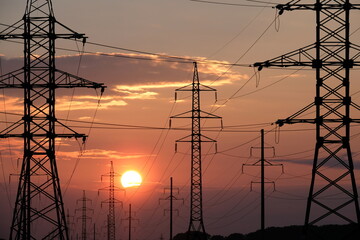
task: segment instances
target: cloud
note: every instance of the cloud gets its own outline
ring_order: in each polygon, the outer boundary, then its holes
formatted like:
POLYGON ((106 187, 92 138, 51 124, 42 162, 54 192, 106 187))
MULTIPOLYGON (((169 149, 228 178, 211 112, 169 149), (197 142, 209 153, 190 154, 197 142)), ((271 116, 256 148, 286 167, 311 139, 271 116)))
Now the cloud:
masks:
POLYGON ((81 155, 82 158, 91 159, 115 160, 135 159, 139 159, 148 157, 148 155, 135 153, 133 154, 125 153, 112 150, 96 149, 89 149, 91 150, 87 150, 83 153, 76 151, 58 152, 58 158, 62 160, 71 160, 76 159, 81 155))
MULTIPOLYGON (((56 63, 57 68, 79 76, 94 82, 103 83, 108 87, 98 106, 98 96, 76 92, 81 95, 69 98, 69 92, 63 91, 57 91, 57 96, 56 109, 60 111, 74 110, 101 109, 107 109, 127 106, 129 101, 136 100, 155 100, 161 98, 162 90, 169 89, 172 91, 185 85, 191 83, 193 76, 193 66, 192 62, 187 63, 167 61, 158 56, 130 53, 103 53, 100 52, 92 54, 84 54, 80 59, 79 54, 58 56, 56 63), (151 59, 151 61, 145 60, 139 60, 144 58, 151 59)), ((199 60, 198 69, 201 83, 213 87, 217 87, 225 85, 230 85, 236 82, 248 78, 247 74, 242 74, 228 67, 227 62, 213 61, 205 62, 209 59, 197 57, 184 57, 199 60)), ((20 111, 23 109, 21 91, 17 91, 16 95, 10 93, 13 98, 9 97, 6 101, 9 106, 12 110, 20 111)), ((23 58, 11 58, 11 59, 4 57, 2 60, 5 72, 17 69, 21 67, 23 62, 23 58)))
POLYGON ((0 97, 0 102, 2 102, 2 104, 0 104, 0 110, 3 111, 10 111, 10 109, 12 113, 16 112, 17 113, 22 113, 23 111, 24 106, 23 103, 23 99, 19 97, 18 97, 2 95, 0 97))
POLYGON ((268 77, 269 78, 273 79, 282 78, 305 78, 306 76, 307 75, 299 74, 293 73, 295 74, 288 74, 276 75, 268 77))
POLYGON ((113 107, 126 106, 127 104, 121 97, 117 96, 112 96, 102 97, 100 103, 99 102, 100 97, 84 95, 82 96, 74 96, 73 99, 69 99, 67 96, 59 97, 57 98, 56 109, 60 111, 77 110, 103 109, 107 109, 113 107))

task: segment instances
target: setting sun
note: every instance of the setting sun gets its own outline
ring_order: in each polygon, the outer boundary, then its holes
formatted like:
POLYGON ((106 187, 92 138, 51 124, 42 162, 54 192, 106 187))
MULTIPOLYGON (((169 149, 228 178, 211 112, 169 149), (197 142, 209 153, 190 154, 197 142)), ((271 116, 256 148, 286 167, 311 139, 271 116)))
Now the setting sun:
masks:
POLYGON ((134 171, 131 170, 124 173, 121 178, 121 183, 123 187, 127 188, 129 187, 140 186, 142 182, 142 178, 140 174, 138 172, 134 171))

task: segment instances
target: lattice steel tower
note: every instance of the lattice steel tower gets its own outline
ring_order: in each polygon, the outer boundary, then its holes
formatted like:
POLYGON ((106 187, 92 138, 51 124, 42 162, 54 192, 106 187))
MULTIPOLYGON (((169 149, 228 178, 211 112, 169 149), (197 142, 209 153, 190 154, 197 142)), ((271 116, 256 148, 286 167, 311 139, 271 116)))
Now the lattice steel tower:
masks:
POLYGON ((216 90, 200 83, 196 62, 194 62, 193 83, 175 90, 178 91, 188 91, 192 92, 192 110, 170 117, 173 118, 192 118, 192 130, 191 134, 176 141, 177 142, 191 142, 191 187, 190 210, 190 220, 188 229, 188 233, 193 232, 200 232, 204 235, 197 237, 200 239, 206 236, 205 226, 203 221, 202 186, 202 163, 201 144, 204 142, 210 142, 215 143, 216 141, 201 134, 201 119, 210 119, 212 118, 221 119, 221 117, 215 115, 201 110, 200 99, 200 92, 203 91, 217 91, 216 90))
POLYGON ((80 219, 82 223, 81 240, 87 240, 87 220, 91 220, 91 216, 90 218, 87 214, 88 211, 92 211, 93 212, 94 210, 87 207, 87 202, 91 202, 91 199, 87 198, 85 192, 85 190, 83 190, 83 197, 77 200, 77 203, 82 202, 81 207, 76 209, 75 212, 79 211, 81 212, 81 216, 76 219, 80 219))
POLYGON ((281 15, 284 11, 303 10, 311 10, 316 12, 316 39, 315 43, 270 60, 254 64, 260 68, 265 67, 292 67, 297 66, 314 68, 316 72, 316 94, 314 102, 287 118, 276 121, 279 125, 299 123, 310 123, 316 125, 316 142, 311 182, 306 211, 305 222, 305 231, 309 230, 311 225, 318 224, 339 219, 346 223, 354 223, 358 232, 360 225, 360 217, 358 197, 354 173, 354 168, 350 144, 350 123, 360 123, 360 119, 352 119, 350 115, 350 109, 360 110, 360 106, 352 102, 350 92, 350 70, 355 66, 360 66, 360 46, 350 42, 350 10, 360 9, 360 4, 351 4, 349 0, 294 0, 288 3, 276 6, 281 15), (303 114, 314 107, 316 111, 315 119, 298 118, 303 114), (336 201, 327 196, 336 194, 336 201), (336 165, 337 171, 331 171, 336 165))
POLYGON ((21 119, 0 132, 0 138, 15 137, 24 139, 24 153, 11 228, 10 239, 69 239, 55 155, 55 139, 72 137, 85 139, 86 135, 77 133, 57 120, 55 116, 55 89, 60 88, 72 88, 76 87, 99 88, 104 89, 103 84, 95 83, 56 69, 55 62, 55 39, 81 39, 85 41, 85 35, 76 32, 61 24, 55 19, 51 0, 28 0, 23 19, 1 32, 0 39, 4 40, 11 39, 23 39, 24 47, 24 67, 0 77, 0 88, 16 88, 23 89, 24 95, 24 115, 21 119), (64 128, 68 131, 60 135, 55 132, 56 125, 64 128), (62 33, 55 33, 55 26, 58 32, 62 30, 62 33), (38 177, 43 175, 47 177, 38 177))
POLYGON ((108 234, 107 239, 110 240, 115 240, 116 238, 116 230, 115 225, 116 227, 115 220, 115 203, 121 203, 122 205, 122 202, 115 198, 115 191, 120 191, 120 190, 124 191, 124 190, 116 186, 115 186, 114 182, 115 176, 119 176, 119 174, 115 173, 114 170, 113 166, 113 162, 111 161, 110 171, 108 174, 104 175, 101 176, 101 181, 103 177, 109 177, 109 186, 98 190, 105 190, 109 192, 109 198, 101 203, 101 204, 105 203, 109 206, 108 210, 107 225, 108 234))

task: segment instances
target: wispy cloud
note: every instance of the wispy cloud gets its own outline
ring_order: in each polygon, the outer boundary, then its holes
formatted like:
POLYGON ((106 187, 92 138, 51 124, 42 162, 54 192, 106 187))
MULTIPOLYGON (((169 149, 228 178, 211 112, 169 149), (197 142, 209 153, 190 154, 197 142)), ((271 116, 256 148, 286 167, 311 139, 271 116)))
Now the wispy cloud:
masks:
POLYGON ((112 150, 96 149, 93 149, 89 150, 84 151, 86 152, 81 153, 78 151, 76 151, 58 152, 58 155, 59 159, 66 160, 70 160, 78 158, 81 155, 82 158, 91 159, 113 160, 137 159, 145 158, 149 156, 147 155, 135 153, 131 154, 132 153, 125 153, 112 150))
POLYGON ((99 98, 92 96, 77 96, 72 99, 70 99, 66 96, 62 97, 59 97, 57 100, 56 109, 60 111, 76 110, 80 110, 101 109, 107 109, 113 107, 126 106, 127 104, 121 97, 117 96, 110 96, 102 98, 101 99, 100 104, 99 102, 99 98))

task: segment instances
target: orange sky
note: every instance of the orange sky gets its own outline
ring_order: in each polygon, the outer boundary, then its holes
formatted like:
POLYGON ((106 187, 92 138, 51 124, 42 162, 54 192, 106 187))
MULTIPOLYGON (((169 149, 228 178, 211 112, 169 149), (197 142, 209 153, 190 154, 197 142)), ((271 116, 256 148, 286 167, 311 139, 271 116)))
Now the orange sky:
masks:
MULTIPOLYGON (((173 177, 175 186, 179 189, 178 199, 185 198, 184 205, 179 201, 176 205, 180 215, 175 217, 174 232, 185 232, 188 226, 189 214, 189 198, 190 154, 188 144, 179 144, 176 154, 174 144, 177 139, 190 134, 190 120, 172 120, 172 127, 185 130, 149 129, 144 127, 167 128, 170 116, 189 110, 191 106, 189 94, 179 93, 179 101, 174 102, 174 90, 191 82, 193 69, 192 63, 165 62, 154 56, 152 61, 134 59, 149 56, 89 45, 85 45, 85 51, 98 52, 84 54, 81 58, 73 52, 58 51, 57 68, 96 82, 106 83, 107 88, 98 105, 99 92, 81 89, 60 90, 57 94, 57 117, 78 132, 88 134, 89 138, 85 145, 74 140, 58 140, 57 159, 66 209, 73 215, 77 199, 81 198, 82 190, 86 190, 88 198, 92 198, 93 218, 99 232, 105 233, 104 224, 107 208, 99 206, 108 194, 97 190, 107 185, 100 176, 109 172, 109 162, 113 160, 115 172, 121 174, 127 170, 137 170, 142 174, 144 181, 141 187, 117 193, 116 197, 124 202, 124 208, 117 211, 118 234, 124 236, 126 223, 119 220, 127 217, 125 212, 131 203, 138 219, 134 239, 159 239, 161 234, 167 236, 169 214, 163 215, 163 210, 168 208, 168 202, 158 200, 168 195, 163 189, 169 187, 169 178, 173 177)), ((228 66, 212 62, 198 64, 200 81, 218 90, 218 102, 212 93, 201 93, 202 109, 223 117, 224 128, 221 132, 219 120, 209 120, 203 123, 204 134, 218 141, 218 154, 212 144, 203 144, 204 219, 206 230, 211 234, 247 233, 259 229, 259 185, 250 192, 250 181, 259 181, 259 168, 247 167, 242 174, 242 165, 256 162, 260 156, 256 149, 250 157, 250 148, 260 146, 260 129, 265 128, 267 145, 276 147, 275 158, 269 151, 266 156, 271 162, 284 164, 285 173, 281 173, 281 168, 273 167, 266 169, 269 180, 276 181, 276 192, 269 184, 267 191, 267 226, 281 226, 303 223, 307 192, 309 187, 313 150, 315 143, 314 125, 287 125, 276 135, 273 123, 278 119, 287 117, 313 101, 315 90, 314 70, 278 70, 264 69, 257 78, 248 79, 254 74, 254 69, 247 67, 234 67, 228 70, 228 66)), ((203 60, 210 60, 232 63, 243 55, 274 19, 275 10, 268 8, 235 8, 199 4, 188 1, 156 1, 152 4, 146 1, 71 1, 54 1, 55 13, 58 20, 89 36, 89 41, 121 47, 203 60)), ((239 63, 247 64, 268 59, 304 46, 314 41, 313 19, 309 13, 290 12, 282 15, 279 33, 272 26, 250 51, 246 53, 239 63)), ((18 173, 17 159, 22 157, 22 141, 18 139, 4 139, 0 141, 1 158, 0 185, 2 193, 0 209, 4 209, 0 221, 0 238, 6 237, 11 218, 10 207, 16 196, 16 177, 12 177, 9 184, 9 175, 18 173)), ((0 42, 1 70, 3 74, 22 66, 22 45, 5 42, 0 42)), ((14 90, 5 90, 0 93, 0 112, 22 113, 22 92, 14 90)), ((24 1, 5 0, 0 12, 0 23, 11 24, 22 17, 24 1)), ((351 141, 355 165, 359 170, 360 145, 359 126, 354 125, 351 132, 354 136, 351 141)), ((352 72, 352 86, 353 100, 359 104, 360 76, 358 69, 352 72)), ((4 121, 12 122, 20 117, 1 113, 1 130, 5 127, 4 121)), ((355 13, 351 23, 353 31, 359 27, 359 13, 355 13)), ((59 47, 76 48, 76 43, 60 42, 59 47)), ((358 31, 352 36, 355 41, 360 38, 358 31)), ((359 118, 360 114, 353 111, 353 118, 359 118)))

